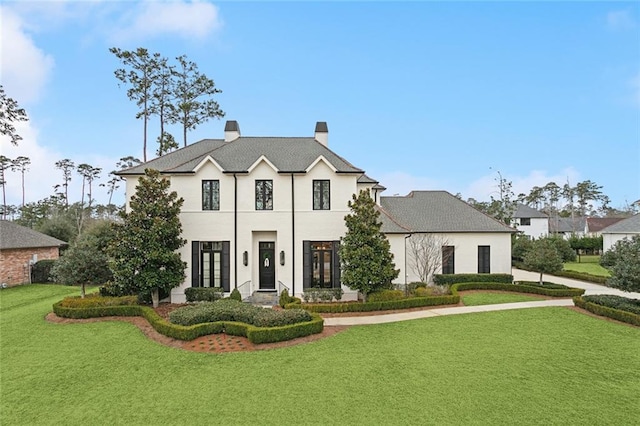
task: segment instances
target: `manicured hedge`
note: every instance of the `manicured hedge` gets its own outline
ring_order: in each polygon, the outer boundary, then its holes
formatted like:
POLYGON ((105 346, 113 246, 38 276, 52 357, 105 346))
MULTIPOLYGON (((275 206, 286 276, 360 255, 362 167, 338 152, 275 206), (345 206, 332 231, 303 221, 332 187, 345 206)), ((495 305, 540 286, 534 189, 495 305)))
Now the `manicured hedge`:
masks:
POLYGON ((316 314, 311 314, 311 321, 279 327, 256 327, 248 324, 230 321, 223 321, 203 323, 187 326, 173 324, 160 317, 151 307, 136 305, 119 305, 84 307, 69 307, 69 302, 65 299, 53 305, 53 311, 57 316, 74 319, 110 316, 143 316, 155 330, 164 335, 175 339, 188 341, 204 335, 223 333, 234 335, 245 336, 253 343, 262 343, 284 341, 322 332, 324 320, 316 314))
POLYGON ((454 284, 451 288, 452 293, 457 295, 457 291, 474 290, 498 290, 525 293, 539 294, 554 297, 571 297, 581 295, 584 293, 584 289, 572 288, 568 287, 562 288, 551 288, 542 286, 529 282, 523 282, 524 284, 510 284, 500 283, 477 282, 473 283, 464 283, 454 284))
POLYGON ((471 282, 485 282, 508 283, 513 283, 513 275, 509 274, 436 274, 434 277, 434 283, 438 285, 450 285, 458 283, 471 282))
POLYGON ((597 315, 608 317, 623 322, 638 326, 640 326, 640 315, 635 313, 615 308, 592 302, 587 299, 589 296, 581 297, 577 296, 573 298, 574 305, 597 315))
MULTIPOLYGON (((546 275, 550 275, 563 277, 601 284, 606 284, 607 277, 600 276, 574 271, 567 271, 563 270, 550 274, 547 273, 546 275)), ((512 264, 515 268, 528 271, 535 272, 528 268, 521 262, 512 262, 512 264)))
POLYGON ((298 309, 303 308, 311 312, 322 313, 365 312, 390 310, 429 306, 459 304, 459 295, 443 295, 445 296, 416 297, 399 300, 360 303, 356 302, 334 303, 323 303, 315 304, 311 303, 299 304, 286 304, 285 309, 298 309))
POLYGON ((398 300, 406 298, 405 292, 401 290, 380 290, 382 291, 375 292, 368 295, 367 300, 370 302, 374 302, 387 301, 398 300))
POLYGON ((626 297, 614 295, 602 294, 604 295, 594 295, 582 296, 585 301, 594 303, 629 312, 640 315, 640 299, 634 299, 626 297))
POLYGON ((185 290, 186 301, 188 302, 207 301, 212 302, 224 298, 224 289, 219 287, 190 287, 185 290))

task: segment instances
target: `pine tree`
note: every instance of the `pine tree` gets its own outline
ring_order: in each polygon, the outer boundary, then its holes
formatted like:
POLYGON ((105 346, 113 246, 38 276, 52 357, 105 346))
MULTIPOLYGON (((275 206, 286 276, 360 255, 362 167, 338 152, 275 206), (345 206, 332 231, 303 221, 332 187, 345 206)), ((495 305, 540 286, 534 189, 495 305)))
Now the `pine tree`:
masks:
POLYGON ((351 289, 361 292, 366 303, 368 294, 383 289, 391 288, 393 279, 397 277, 399 273, 395 268, 389 242, 381 230, 382 224, 379 220, 379 212, 375 208, 375 203, 367 191, 360 191, 359 196, 353 195, 353 200, 348 203, 352 213, 345 217, 347 231, 341 242, 339 253, 342 265, 342 282, 351 289))
POLYGON ((184 201, 175 191, 169 192, 170 181, 161 176, 157 170, 146 169, 144 177, 140 178, 135 194, 130 199, 130 211, 121 214, 124 223, 116 225, 116 238, 109 248, 110 266, 114 276, 114 285, 125 293, 143 295, 151 293, 154 308, 158 305, 160 292, 168 292, 184 281, 186 264, 182 261, 177 250, 187 242, 181 238, 182 229, 179 214, 184 201))

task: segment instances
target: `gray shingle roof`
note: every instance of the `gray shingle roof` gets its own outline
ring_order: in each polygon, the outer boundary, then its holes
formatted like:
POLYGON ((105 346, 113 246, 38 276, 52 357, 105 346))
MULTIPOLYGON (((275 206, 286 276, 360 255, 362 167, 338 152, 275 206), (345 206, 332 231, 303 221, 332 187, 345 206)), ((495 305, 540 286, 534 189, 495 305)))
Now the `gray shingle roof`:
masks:
POLYGON ((586 220, 584 217, 567 218, 561 217, 556 218, 549 218, 549 231, 553 233, 577 233, 584 232, 586 220))
POLYGON ((409 229, 414 232, 447 232, 451 233, 464 232, 489 232, 510 233, 517 232, 512 228, 507 226, 474 208, 465 202, 444 191, 414 191, 406 196, 400 197, 380 197, 381 207, 390 218, 381 217, 383 232, 390 233, 398 232, 397 227, 409 229), (389 218, 393 219, 394 224, 389 218))
POLYGON ((323 156, 339 173, 364 173, 361 169, 357 168, 311 137, 240 137, 230 142, 216 139, 206 139, 145 163, 118 173, 122 175, 134 175, 143 174, 146 168, 153 168, 165 173, 192 173, 197 165, 209 155, 227 172, 246 172, 262 155, 281 172, 298 172, 306 170, 318 157, 323 156))
POLYGON ((602 235, 605 233, 610 234, 625 234, 640 233, 640 213, 620 221, 601 230, 602 235))
POLYGON ((20 225, 14 223, 10 221, 0 220, 0 249, 4 250, 11 249, 50 247, 59 247, 68 243, 49 236, 20 225))
POLYGON ((515 212, 513 218, 547 218, 547 215, 535 209, 523 204, 518 204, 515 212))
POLYGON ((379 182, 365 174, 363 174, 358 178, 357 182, 360 183, 367 183, 378 184, 379 182))

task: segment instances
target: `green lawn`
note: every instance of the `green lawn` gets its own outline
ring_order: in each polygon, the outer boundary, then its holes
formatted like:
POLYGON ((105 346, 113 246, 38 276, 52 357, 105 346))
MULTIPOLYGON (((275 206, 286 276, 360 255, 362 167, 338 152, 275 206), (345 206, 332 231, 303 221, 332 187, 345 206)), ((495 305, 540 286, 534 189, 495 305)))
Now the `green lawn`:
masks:
POLYGON ((599 265, 599 263, 585 262, 577 263, 579 262, 571 262, 569 263, 563 263, 563 269, 565 270, 586 273, 593 275, 608 277, 611 275, 608 270, 599 265))
POLYGON ((449 316, 389 324, 356 327, 317 342, 274 350, 220 355, 188 352, 162 346, 145 338, 139 330, 128 323, 50 324, 43 319, 55 301, 78 290, 69 287, 33 285, 0 291, 0 419, 5 425, 188 424, 395 424, 438 425, 483 424, 634 424, 640 416, 640 329, 598 319, 563 308, 543 308, 449 316))
POLYGON ((477 293, 465 294, 461 292, 461 297, 462 301, 465 306, 471 306, 495 304, 523 302, 544 300, 543 297, 514 293, 501 293, 479 292, 477 293))

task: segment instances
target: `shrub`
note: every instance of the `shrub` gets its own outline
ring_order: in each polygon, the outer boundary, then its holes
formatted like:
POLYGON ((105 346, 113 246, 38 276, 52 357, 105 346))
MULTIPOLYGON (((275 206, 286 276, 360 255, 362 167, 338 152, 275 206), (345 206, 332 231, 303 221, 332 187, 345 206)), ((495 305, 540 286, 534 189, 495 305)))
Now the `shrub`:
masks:
POLYGON ((279 299, 279 306, 283 307, 287 304, 292 302, 287 289, 284 289, 281 293, 279 299))
POLYGON ((76 297, 67 297, 60 302, 60 306, 70 308, 88 308, 93 307, 116 306, 137 305, 137 296, 109 297, 104 297, 92 294, 84 298, 76 297))
POLYGON ((242 297, 238 289, 236 288, 234 288, 230 295, 230 299, 240 302, 242 301, 242 297))
POLYGON ((378 291, 370 294, 368 298, 368 302, 375 302, 395 300, 405 299, 405 293, 400 290, 381 290, 383 291, 378 291))
POLYGON ((31 272, 31 282, 36 283, 49 283, 53 282, 51 273, 52 269, 55 265, 56 261, 55 259, 48 259, 44 260, 37 261, 32 267, 31 272))
POLYGON ((537 281, 517 281, 513 283, 517 285, 534 286, 553 289, 566 289, 570 287, 563 285, 545 281, 541 284, 537 281))
POLYGON ((513 276, 510 274, 437 274, 433 276, 435 284, 440 285, 450 285, 465 282, 485 282, 508 283, 513 283, 513 276))
POLYGON ((212 302, 221 299, 223 296, 224 292, 223 288, 217 287, 211 287, 207 288, 201 287, 190 287, 185 290, 185 294, 187 302, 191 302, 206 301, 212 302))
POLYGON ((247 337, 251 342, 256 344, 283 341, 306 336, 313 334, 321 333, 323 329, 323 320, 318 314, 311 314, 311 320, 306 322, 278 327, 262 328, 253 327, 249 326, 247 330, 247 337))
POLYGON ((334 299, 338 301, 342 299, 343 293, 342 288, 318 288, 315 287, 311 288, 304 289, 303 294, 303 298, 305 302, 310 302, 315 303, 319 301, 326 302, 330 302, 334 299))
POLYGON ((308 303, 300 305, 298 304, 287 304, 284 309, 298 309, 302 308, 311 312, 322 313, 364 312, 378 311, 398 309, 404 309, 418 307, 455 304, 459 303, 459 295, 444 295, 446 296, 422 297, 418 297, 406 298, 398 300, 359 303, 355 302, 343 303, 322 303, 318 304, 308 303))
POLYGON ((626 311, 634 313, 640 315, 640 299, 633 299, 620 296, 612 295, 589 295, 582 297, 585 301, 605 306, 612 308, 626 311))
POLYGON ((230 322, 240 322, 253 325, 259 327, 270 327, 286 325, 301 322, 309 321, 311 318, 308 312, 300 309, 289 311, 279 311, 268 309, 246 304, 229 299, 216 301, 215 303, 205 302, 196 305, 179 308, 169 314, 169 318, 171 323, 187 326, 202 323, 221 321, 230 322))
POLYGON ((474 290, 498 290, 545 295, 553 297, 571 297, 583 294, 585 289, 573 288, 569 287, 563 288, 546 288, 538 283, 534 285, 528 284, 531 282, 523 282, 526 284, 511 284, 499 283, 477 282, 475 283, 461 283, 453 285, 451 288, 452 293, 457 295, 457 291, 474 290))
POLYGON ((436 296, 441 295, 450 294, 449 288, 445 286, 428 286, 422 287, 422 286, 415 289, 413 294, 417 297, 421 297, 436 296))
POLYGON ((588 296, 580 297, 578 296, 573 298, 574 305, 595 314, 638 326, 640 326, 640 315, 629 311, 603 305, 593 301, 585 300, 588 297, 594 297, 592 296, 588 296))

